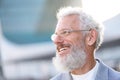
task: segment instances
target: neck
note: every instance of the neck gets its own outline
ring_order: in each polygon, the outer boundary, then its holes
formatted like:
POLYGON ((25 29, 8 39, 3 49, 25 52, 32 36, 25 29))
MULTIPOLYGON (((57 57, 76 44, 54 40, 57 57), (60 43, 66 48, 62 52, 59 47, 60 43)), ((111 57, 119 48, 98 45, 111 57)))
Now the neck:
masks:
POLYGON ((88 72, 95 66, 96 62, 94 59, 93 60, 89 60, 82 68, 75 69, 70 72, 75 75, 80 75, 84 74, 88 72))
POLYGON ((71 73, 75 75, 80 75, 84 74, 88 72, 92 69, 93 69, 96 63, 96 61, 94 57, 94 53, 95 53, 94 47, 90 48, 91 47, 87 47, 86 51, 85 49, 86 55, 86 62, 82 67, 72 70, 71 73))

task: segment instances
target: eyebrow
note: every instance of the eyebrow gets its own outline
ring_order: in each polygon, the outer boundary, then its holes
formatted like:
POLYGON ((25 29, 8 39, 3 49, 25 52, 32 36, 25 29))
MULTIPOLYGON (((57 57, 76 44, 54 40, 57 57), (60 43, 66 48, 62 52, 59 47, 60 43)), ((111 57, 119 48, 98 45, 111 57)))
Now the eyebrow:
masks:
POLYGON ((56 31, 54 32, 56 33, 62 31, 68 30, 72 30, 73 29, 69 29, 65 28, 67 29, 63 29, 56 31))
POLYGON ((67 30, 72 30, 72 27, 66 28, 67 27, 64 28, 58 31, 67 30))

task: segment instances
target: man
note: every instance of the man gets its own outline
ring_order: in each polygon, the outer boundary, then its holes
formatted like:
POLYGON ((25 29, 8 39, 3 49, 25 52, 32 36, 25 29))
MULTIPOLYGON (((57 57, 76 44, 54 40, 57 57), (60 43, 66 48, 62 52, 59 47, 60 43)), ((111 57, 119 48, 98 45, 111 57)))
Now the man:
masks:
POLYGON ((115 71, 101 62, 101 61, 95 58, 94 54, 101 44, 103 39, 103 26, 96 22, 92 17, 87 14, 80 8, 67 7, 65 8, 60 9, 57 15, 58 22, 56 27, 55 32, 51 37, 56 46, 56 57, 53 58, 53 62, 55 66, 58 70, 62 71, 64 71, 51 79, 52 80, 120 80, 120 73, 115 71))

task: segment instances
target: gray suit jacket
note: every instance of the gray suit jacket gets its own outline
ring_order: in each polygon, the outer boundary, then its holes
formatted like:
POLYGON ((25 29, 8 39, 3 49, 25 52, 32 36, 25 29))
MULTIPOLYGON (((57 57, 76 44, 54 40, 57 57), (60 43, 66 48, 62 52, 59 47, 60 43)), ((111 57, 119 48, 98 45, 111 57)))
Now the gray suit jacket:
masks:
MULTIPOLYGON (((99 60, 97 58, 96 60, 101 64, 99 66, 95 80, 120 80, 120 72, 118 72, 107 66, 99 60)), ((51 79, 49 80, 72 80, 72 78, 69 72, 65 72, 67 73, 61 73, 57 75, 51 79)))

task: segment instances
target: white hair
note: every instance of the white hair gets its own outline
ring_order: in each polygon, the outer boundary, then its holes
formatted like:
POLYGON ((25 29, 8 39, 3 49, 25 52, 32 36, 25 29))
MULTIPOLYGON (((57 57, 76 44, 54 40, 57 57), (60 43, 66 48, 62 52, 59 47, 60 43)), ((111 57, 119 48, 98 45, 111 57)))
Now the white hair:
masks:
POLYGON ((83 29, 95 29, 98 33, 98 37, 96 41, 96 48, 97 50, 102 43, 103 39, 103 34, 104 28, 102 24, 99 23, 101 22, 97 22, 94 18, 93 20, 93 17, 89 15, 84 11, 83 12, 82 8, 76 7, 63 7, 65 8, 60 8, 57 14, 57 18, 58 20, 66 16, 71 15, 78 15, 80 20, 80 27, 83 29))

